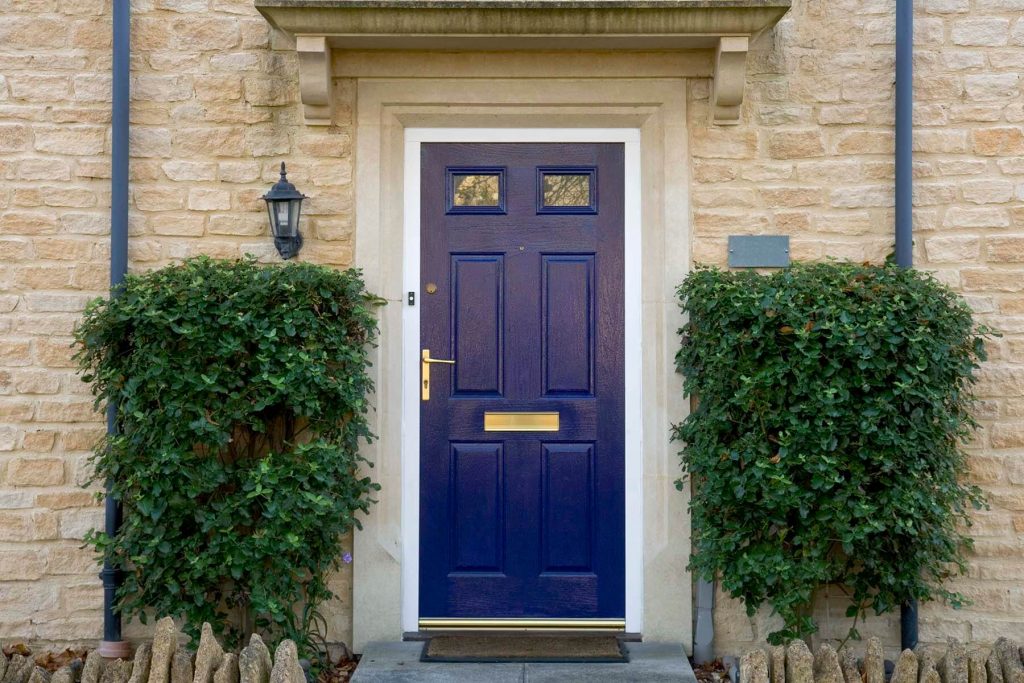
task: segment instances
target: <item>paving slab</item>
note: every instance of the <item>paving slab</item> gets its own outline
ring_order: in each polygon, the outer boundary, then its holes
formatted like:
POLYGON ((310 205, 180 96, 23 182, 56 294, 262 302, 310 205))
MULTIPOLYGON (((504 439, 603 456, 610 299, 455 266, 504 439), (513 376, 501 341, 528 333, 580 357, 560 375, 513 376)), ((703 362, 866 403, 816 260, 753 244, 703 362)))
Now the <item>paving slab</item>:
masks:
POLYGON ((626 643, 631 661, 627 663, 599 663, 595 664, 561 663, 533 663, 495 664, 419 662, 423 642, 410 641, 406 642, 375 642, 367 645, 350 683, 414 682, 431 683, 554 683, 591 682, 596 679, 606 682, 639 683, 695 683, 696 679, 680 643, 626 643))
POLYGON ((424 644, 421 640, 404 642, 371 642, 366 645, 359 664, 349 683, 411 682, 442 683, 462 681, 478 681, 492 683, 523 683, 525 672, 523 664, 492 664, 419 662, 424 644))
POLYGON ((578 681, 592 681, 634 683, 696 683, 695 676, 681 644, 677 643, 626 643, 630 658, 629 663, 559 664, 525 664, 526 674, 524 681, 528 683, 548 683, 578 681))

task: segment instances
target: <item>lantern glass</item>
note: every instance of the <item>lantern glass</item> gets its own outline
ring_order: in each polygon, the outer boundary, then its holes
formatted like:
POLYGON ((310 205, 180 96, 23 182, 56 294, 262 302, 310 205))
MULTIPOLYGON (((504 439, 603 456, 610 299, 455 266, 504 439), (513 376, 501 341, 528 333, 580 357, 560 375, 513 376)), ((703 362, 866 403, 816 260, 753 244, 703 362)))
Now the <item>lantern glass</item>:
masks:
POLYGON ((297 234, 298 230, 300 212, 301 210, 302 198, 289 200, 288 205, 289 216, 288 220, 289 230, 288 236, 293 237, 297 234))
POLYGON ((272 235, 276 237, 279 236, 278 217, 275 211, 278 202, 272 201, 267 201, 267 206, 270 222, 272 235))
POLYGON ((273 235, 280 238, 291 238, 297 235, 302 199, 291 199, 289 200, 271 200, 267 204, 273 235))

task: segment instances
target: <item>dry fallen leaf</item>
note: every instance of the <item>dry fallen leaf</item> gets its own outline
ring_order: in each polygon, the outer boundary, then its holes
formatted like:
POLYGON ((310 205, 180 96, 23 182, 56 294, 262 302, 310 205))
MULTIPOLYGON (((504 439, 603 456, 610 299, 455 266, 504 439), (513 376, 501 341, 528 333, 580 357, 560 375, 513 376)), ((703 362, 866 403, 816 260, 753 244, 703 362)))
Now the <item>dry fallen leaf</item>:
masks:
POLYGON ((347 657, 343 657, 330 669, 321 671, 317 678, 317 683, 348 683, 358 663, 358 659, 347 657))
POLYGON ((49 671, 54 672, 76 660, 84 660, 87 654, 87 650, 83 649, 74 650, 69 648, 61 652, 57 653, 48 652, 37 656, 35 659, 37 665, 49 671))

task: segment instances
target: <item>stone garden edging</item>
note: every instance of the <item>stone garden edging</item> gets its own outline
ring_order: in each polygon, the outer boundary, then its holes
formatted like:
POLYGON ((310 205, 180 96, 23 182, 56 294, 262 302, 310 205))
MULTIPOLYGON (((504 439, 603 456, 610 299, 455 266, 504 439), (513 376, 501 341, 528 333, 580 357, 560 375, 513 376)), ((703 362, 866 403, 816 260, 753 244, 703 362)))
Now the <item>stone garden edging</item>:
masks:
MULTIPOLYGON (((838 652, 829 644, 820 644, 813 655, 805 643, 799 639, 786 646, 774 646, 769 652, 759 649, 749 651, 741 658, 739 668, 739 683, 886 683, 885 662, 881 641, 876 637, 867 639, 864 655, 860 660, 848 646, 838 652)), ((889 683, 1024 683, 1024 652, 1018 643, 1006 638, 999 638, 992 647, 965 644, 952 638, 944 649, 924 646, 915 651, 904 650, 895 663, 889 683)))
POLYGON ((296 644, 290 640, 282 641, 273 656, 259 635, 253 634, 248 645, 237 654, 224 651, 207 622, 203 624, 197 649, 194 654, 179 644, 179 633, 172 619, 166 617, 157 622, 153 640, 139 645, 132 660, 106 660, 95 650, 90 652, 83 663, 79 660, 52 673, 36 664, 32 656, 14 654, 9 658, 0 654, 0 683, 306 683, 306 676, 299 662, 296 644))

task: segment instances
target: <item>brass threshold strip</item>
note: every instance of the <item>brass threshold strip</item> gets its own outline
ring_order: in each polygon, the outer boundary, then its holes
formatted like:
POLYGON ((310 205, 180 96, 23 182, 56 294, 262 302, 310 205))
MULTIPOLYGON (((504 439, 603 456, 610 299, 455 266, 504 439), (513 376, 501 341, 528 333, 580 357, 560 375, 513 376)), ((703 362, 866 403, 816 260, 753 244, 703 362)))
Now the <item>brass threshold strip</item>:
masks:
POLYGON ((423 630, 439 629, 448 630, 502 630, 506 631, 523 630, 551 631, 560 630, 570 630, 577 631, 584 630, 625 631, 625 619, 480 619, 458 618, 419 618, 419 627, 423 630))

